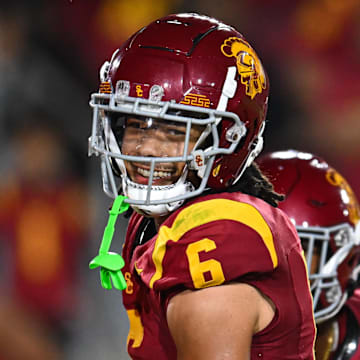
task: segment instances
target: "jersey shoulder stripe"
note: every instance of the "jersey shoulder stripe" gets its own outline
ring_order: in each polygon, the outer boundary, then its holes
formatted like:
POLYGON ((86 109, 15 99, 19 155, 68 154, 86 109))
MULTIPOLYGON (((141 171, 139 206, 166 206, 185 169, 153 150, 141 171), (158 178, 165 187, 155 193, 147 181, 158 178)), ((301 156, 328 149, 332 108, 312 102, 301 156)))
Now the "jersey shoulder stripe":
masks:
POLYGON ((184 234, 195 228, 208 223, 220 220, 232 220, 248 226, 258 233, 263 241, 269 253, 272 263, 274 269, 278 264, 278 260, 273 237, 271 230, 261 213, 253 205, 246 203, 227 199, 217 198, 195 203, 178 212, 174 220, 170 226, 162 225, 157 236, 152 254, 152 259, 155 266, 155 271, 149 282, 150 288, 153 288, 155 281, 161 279, 163 271, 162 263, 166 252, 166 245, 169 240, 176 242, 180 240, 184 234))

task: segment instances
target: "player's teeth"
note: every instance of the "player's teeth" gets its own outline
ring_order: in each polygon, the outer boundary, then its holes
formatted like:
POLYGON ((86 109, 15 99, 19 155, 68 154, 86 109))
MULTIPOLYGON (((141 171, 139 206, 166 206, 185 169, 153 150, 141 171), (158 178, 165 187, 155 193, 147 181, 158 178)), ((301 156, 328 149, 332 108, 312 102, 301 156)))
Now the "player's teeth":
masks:
MULTIPOLYGON (((171 176, 171 172, 155 171, 154 174, 154 178, 158 178, 169 177, 171 176)), ((145 177, 149 177, 150 175, 150 171, 142 168, 139 168, 137 169, 140 174, 145 177)))
POLYGON ((145 169, 139 168, 138 167, 138 172, 145 177, 149 177, 150 173, 151 172, 145 169))
POLYGON ((170 177, 171 175, 171 173, 170 172, 156 171, 154 173, 154 177, 158 177, 161 178, 166 177, 170 177))

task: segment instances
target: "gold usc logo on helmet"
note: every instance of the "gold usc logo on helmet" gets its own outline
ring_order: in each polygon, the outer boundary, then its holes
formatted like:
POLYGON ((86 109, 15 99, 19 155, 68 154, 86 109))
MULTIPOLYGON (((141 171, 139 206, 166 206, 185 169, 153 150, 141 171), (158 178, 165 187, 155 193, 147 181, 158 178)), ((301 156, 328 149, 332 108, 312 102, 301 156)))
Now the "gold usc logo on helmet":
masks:
POLYGON ((260 60, 253 49, 251 47, 245 40, 237 37, 230 37, 224 41, 224 42, 221 46, 221 52, 228 57, 235 57, 238 71, 241 78, 241 83, 246 86, 246 94, 253 99, 257 93, 261 93, 266 87, 266 76, 260 60))
POLYGON ((360 219, 360 207, 355 194, 350 186, 343 176, 339 174, 336 170, 330 168, 326 173, 326 179, 331 185, 340 187, 346 194, 347 199, 346 200, 347 207, 349 212, 349 219, 355 226, 360 219))

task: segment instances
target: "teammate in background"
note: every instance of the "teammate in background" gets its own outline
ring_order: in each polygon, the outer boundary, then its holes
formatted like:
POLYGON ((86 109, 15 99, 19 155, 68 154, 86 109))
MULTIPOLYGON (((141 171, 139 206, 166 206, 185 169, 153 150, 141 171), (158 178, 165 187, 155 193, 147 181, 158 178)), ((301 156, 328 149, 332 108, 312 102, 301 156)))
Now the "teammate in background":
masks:
MULTIPOLYGON (((90 142, 90 154, 101 155, 104 191, 114 199, 121 193, 135 211, 130 218, 123 253, 125 264, 123 271, 128 284, 122 298, 130 320, 128 351, 132 359, 235 359, 314 359, 313 346, 315 331, 310 291, 299 239, 291 222, 276 206, 282 197, 273 191, 272 186, 252 162, 261 150, 269 90, 269 79, 255 51, 239 32, 215 19, 195 14, 177 14, 158 19, 129 38, 102 67, 100 92, 92 95, 91 104, 94 110, 93 124, 90 142)), ((101 270, 112 270, 104 265, 101 270)))
POLYGON ((291 219, 296 226, 300 238, 306 255, 306 260, 309 271, 309 278, 314 301, 313 305, 318 332, 315 349, 316 359, 320 360, 337 359, 360 359, 360 294, 359 289, 354 291, 358 282, 360 250, 360 207, 355 195, 347 181, 334 169, 321 158, 311 154, 292 150, 271 153, 262 156, 256 161, 263 172, 273 184, 276 191, 285 195, 285 200, 278 205, 291 219))
POLYGON ((0 360, 18 359, 35 360, 60 360, 67 359, 67 353, 73 338, 73 326, 81 303, 78 289, 80 284, 78 264, 84 259, 83 252, 87 237, 86 214, 88 199, 85 185, 72 169, 68 152, 59 129, 52 126, 53 118, 47 114, 30 108, 23 114, 24 124, 18 125, 11 138, 9 146, 14 155, 14 160, 0 179, 0 349, 0 360))

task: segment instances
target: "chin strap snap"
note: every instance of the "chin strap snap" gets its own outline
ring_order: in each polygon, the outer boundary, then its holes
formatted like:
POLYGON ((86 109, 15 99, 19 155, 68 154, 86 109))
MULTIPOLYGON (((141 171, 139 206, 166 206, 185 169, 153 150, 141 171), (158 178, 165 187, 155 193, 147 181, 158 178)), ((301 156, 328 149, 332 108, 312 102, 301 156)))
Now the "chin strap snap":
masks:
POLYGON ((115 199, 109 214, 109 218, 106 226, 104 232, 98 255, 89 263, 89 268, 94 269, 100 266, 100 278, 102 287, 108 290, 112 288, 112 283, 116 290, 122 290, 126 289, 126 282, 121 271, 125 263, 121 255, 109 251, 114 233, 115 229, 115 225, 118 215, 128 210, 129 204, 123 201, 127 198, 121 194, 115 199))

